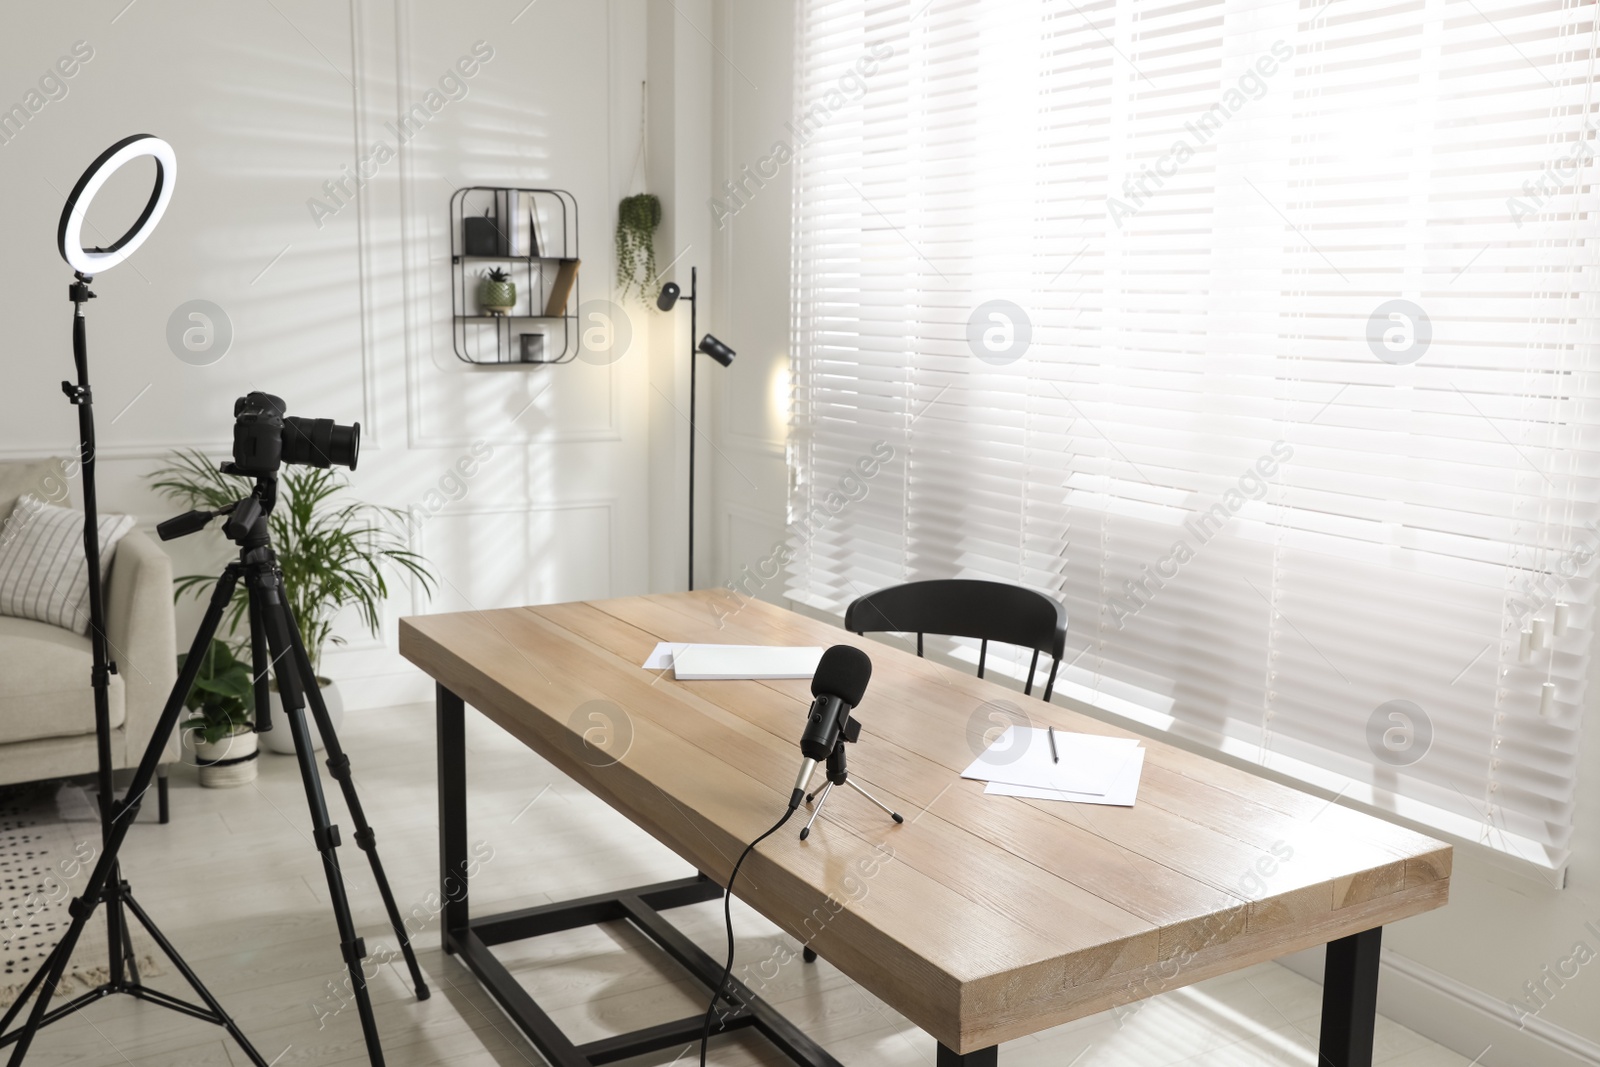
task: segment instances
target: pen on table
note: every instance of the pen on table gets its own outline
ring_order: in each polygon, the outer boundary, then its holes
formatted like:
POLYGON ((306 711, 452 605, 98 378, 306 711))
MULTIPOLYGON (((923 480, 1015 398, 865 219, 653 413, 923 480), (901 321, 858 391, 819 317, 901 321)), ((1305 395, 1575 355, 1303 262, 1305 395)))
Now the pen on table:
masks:
POLYGON ((1047 725, 1047 734, 1049 741, 1053 762, 1059 763, 1059 759, 1053 727, 1047 725))

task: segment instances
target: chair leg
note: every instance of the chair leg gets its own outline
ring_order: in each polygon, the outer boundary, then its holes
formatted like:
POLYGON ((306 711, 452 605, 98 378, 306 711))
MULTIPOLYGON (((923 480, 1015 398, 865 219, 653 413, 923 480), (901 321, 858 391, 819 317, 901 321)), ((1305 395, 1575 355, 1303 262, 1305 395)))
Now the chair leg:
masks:
POLYGON ((802 949, 802 958, 805 963, 814 963, 818 957, 816 952, 807 946, 802 949))
POLYGON ((1046 703, 1050 702, 1053 691, 1053 686, 1056 679, 1059 666, 1059 659, 1053 658, 1050 672, 1043 695, 1043 699, 1046 703))
POLYGON ((167 766, 161 763, 157 769, 158 810, 159 816, 159 823, 164 825, 170 823, 169 792, 167 766))

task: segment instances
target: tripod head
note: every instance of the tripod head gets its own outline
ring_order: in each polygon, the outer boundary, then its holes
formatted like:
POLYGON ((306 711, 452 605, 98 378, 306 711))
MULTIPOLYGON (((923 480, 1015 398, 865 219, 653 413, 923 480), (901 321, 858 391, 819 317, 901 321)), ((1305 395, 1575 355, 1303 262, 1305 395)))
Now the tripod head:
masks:
POLYGON ((236 464, 229 462, 219 466, 222 473, 255 478, 255 486, 250 494, 216 510, 195 509, 159 523, 156 529, 161 540, 168 541, 190 535, 204 529, 215 517, 228 516, 221 530, 227 538, 244 548, 268 544, 268 517, 277 503, 278 481, 276 472, 264 473, 248 473, 239 469, 236 464))

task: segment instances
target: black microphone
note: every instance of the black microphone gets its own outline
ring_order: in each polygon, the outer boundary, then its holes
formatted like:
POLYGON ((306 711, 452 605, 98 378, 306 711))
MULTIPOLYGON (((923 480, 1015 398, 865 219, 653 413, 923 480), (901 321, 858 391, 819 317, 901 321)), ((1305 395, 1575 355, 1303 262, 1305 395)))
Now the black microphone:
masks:
POLYGON ((797 809, 802 801, 809 781, 818 764, 827 759, 839 742, 840 736, 847 728, 850 713, 860 702, 871 676, 871 662, 867 654, 852 646, 835 644, 823 653, 813 677, 811 691, 814 697, 800 744, 804 758, 789 804, 790 811, 797 809))

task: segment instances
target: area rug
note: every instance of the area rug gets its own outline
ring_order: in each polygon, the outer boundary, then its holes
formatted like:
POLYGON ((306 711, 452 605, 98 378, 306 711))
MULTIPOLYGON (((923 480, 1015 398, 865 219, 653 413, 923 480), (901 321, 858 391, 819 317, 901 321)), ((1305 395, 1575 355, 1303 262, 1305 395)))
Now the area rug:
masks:
MULTIPOLYGON (((59 941, 70 924, 68 902, 83 891, 100 850, 100 830, 92 795, 73 783, 35 783, 31 785, 0 787, 0 1007, 11 1004, 59 941)), ((70 997, 103 983, 109 976, 104 911, 97 910, 81 935, 56 996, 70 997)), ((133 921, 133 944, 141 976, 162 974, 151 940, 133 921)))

